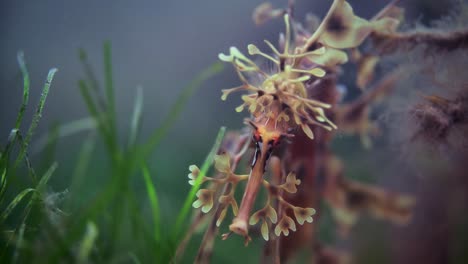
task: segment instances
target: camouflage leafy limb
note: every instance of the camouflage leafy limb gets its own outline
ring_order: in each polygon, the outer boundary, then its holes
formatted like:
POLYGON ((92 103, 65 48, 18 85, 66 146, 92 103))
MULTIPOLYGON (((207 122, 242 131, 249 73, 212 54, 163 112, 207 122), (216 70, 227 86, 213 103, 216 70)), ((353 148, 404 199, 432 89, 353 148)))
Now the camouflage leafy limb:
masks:
POLYGON ((182 224, 185 220, 190 209, 190 206, 199 188, 202 183, 203 178, 206 174, 212 163, 216 153, 220 146, 225 133, 226 129, 225 127, 221 127, 219 131, 214 144, 211 150, 206 158, 204 163, 200 170, 200 175, 194 183, 188 195, 178 216, 176 222, 174 232, 174 239, 178 239, 179 234, 182 230, 182 224))

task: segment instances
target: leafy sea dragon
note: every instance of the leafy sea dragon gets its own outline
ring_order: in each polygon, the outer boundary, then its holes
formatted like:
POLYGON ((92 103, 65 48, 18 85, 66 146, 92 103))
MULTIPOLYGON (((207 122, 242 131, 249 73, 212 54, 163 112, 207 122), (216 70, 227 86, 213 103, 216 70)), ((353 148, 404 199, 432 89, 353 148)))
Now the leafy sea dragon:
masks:
MULTIPOLYGON (((245 122, 252 128, 252 140, 255 151, 249 175, 239 175, 234 173, 234 167, 230 164, 232 157, 227 153, 218 155, 215 159, 215 166, 221 177, 204 177, 203 182, 212 182, 211 189, 201 189, 197 194, 198 200, 193 203, 194 208, 202 207, 202 212, 206 213, 213 209, 215 190, 222 186, 231 185, 218 197, 219 207, 215 214, 216 224, 213 228, 220 226, 230 206, 235 216, 229 228, 230 232, 223 235, 224 240, 232 233, 244 236, 246 245, 250 240, 249 233, 249 225, 254 225, 261 221, 261 233, 266 242, 271 238, 269 227, 275 225, 274 232, 275 237, 288 236, 290 231, 297 231, 296 222, 301 225, 312 222, 315 208, 296 206, 287 198, 298 191, 297 186, 301 183, 293 170, 286 173, 287 166, 281 167, 279 160, 288 158, 282 156, 280 144, 288 139, 296 145, 301 144, 298 140, 314 140, 314 132, 317 126, 329 132, 339 129, 332 120, 336 114, 333 107, 337 100, 325 102, 314 96, 314 89, 324 83, 328 74, 335 76, 337 68, 348 61, 348 54, 343 50, 356 48, 373 32, 393 32, 399 21, 391 17, 381 16, 376 19, 366 20, 355 15, 350 5, 345 0, 334 0, 327 14, 312 34, 307 33, 291 19, 290 12, 272 9, 269 4, 262 5, 256 10, 258 19, 263 15, 273 17, 282 16, 286 27, 285 34, 280 36, 280 44, 278 49, 266 39, 265 44, 270 48, 271 53, 262 52, 257 46, 251 44, 247 46, 249 55, 259 55, 268 61, 272 67, 267 70, 263 69, 236 48, 231 46, 228 54, 219 54, 219 60, 232 63, 242 84, 234 88, 223 90, 222 100, 226 100, 229 94, 240 91, 248 92, 241 97, 244 103, 235 109, 238 113, 247 108, 252 117, 245 122), (253 205, 262 184, 267 191, 267 200, 264 207, 252 214, 253 205), (247 183, 239 209, 234 194, 237 184, 246 180, 247 183), (265 176, 265 169, 270 160, 277 181, 268 181, 265 176), (270 158, 276 150, 274 157, 270 158)), ((189 177, 192 181, 198 177, 198 167, 191 165, 189 177)), ((204 240, 204 247, 209 242, 204 240)), ((198 262, 204 262, 199 257, 198 262)))

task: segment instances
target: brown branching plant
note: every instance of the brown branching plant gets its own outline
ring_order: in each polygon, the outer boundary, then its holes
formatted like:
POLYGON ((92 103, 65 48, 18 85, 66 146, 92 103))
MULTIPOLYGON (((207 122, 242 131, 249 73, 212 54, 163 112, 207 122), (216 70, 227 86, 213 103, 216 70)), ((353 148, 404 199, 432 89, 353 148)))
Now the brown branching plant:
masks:
MULTIPOLYGON (((398 32, 398 28, 404 12, 393 0, 371 19, 364 19, 355 14, 350 4, 343 0, 334 0, 328 12, 322 20, 309 15, 305 26, 295 20, 293 0, 286 9, 275 9, 270 3, 264 3, 254 10, 253 20, 259 25, 277 17, 284 21, 285 29, 276 45, 266 39, 267 52, 252 44, 247 46, 247 54, 258 57, 266 63, 259 63, 232 46, 227 54, 219 54, 219 60, 232 64, 240 82, 239 86, 223 90, 221 99, 225 100, 233 93, 240 92, 243 103, 236 108, 237 112, 247 111, 251 116, 245 122, 247 129, 229 134, 214 162, 215 175, 203 177, 204 188, 199 190, 192 207, 201 209, 178 252, 180 254, 194 230, 206 219, 208 225, 196 259, 196 263, 208 263, 220 228, 224 229, 224 223, 228 222, 228 231, 221 235, 223 240, 234 234, 242 236, 247 246, 252 239, 262 238, 266 241, 262 262, 267 263, 278 263, 289 260, 301 249, 308 249, 312 263, 345 263, 350 261, 350 254, 323 244, 317 237, 317 223, 321 215, 321 204, 326 203, 330 207, 341 235, 345 236, 356 222, 360 214, 364 213, 402 225, 410 222, 415 201, 414 197, 348 179, 344 173, 345 163, 331 151, 330 142, 339 133, 358 135, 364 147, 371 147, 371 138, 381 133, 370 117, 372 106, 394 92, 397 83, 410 75, 410 66, 402 62, 375 81, 375 67, 387 56, 409 51, 424 46, 423 54, 431 51, 448 52, 455 49, 467 49, 468 30, 460 29, 453 32, 421 31, 398 32), (342 64, 351 63, 356 67, 356 86, 361 89, 361 95, 349 102, 343 102, 339 81, 342 64), (243 158, 250 161, 250 172, 236 168, 243 158), (243 193, 239 206, 236 193, 243 193)), ((413 105, 405 114, 417 124, 411 140, 422 138, 433 141, 444 141, 453 126, 466 124, 468 120, 466 84, 465 89, 452 99, 430 94, 422 96, 423 101, 413 105)), ((189 183, 193 184, 200 175, 197 165, 189 165, 189 183)))

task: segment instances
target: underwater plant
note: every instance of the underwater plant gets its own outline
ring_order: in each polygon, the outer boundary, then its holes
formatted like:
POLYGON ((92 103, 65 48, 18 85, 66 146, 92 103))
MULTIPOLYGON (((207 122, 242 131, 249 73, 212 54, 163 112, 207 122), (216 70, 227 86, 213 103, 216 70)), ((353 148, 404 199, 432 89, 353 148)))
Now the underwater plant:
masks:
MULTIPOLYGON (((158 146, 180 114, 190 97, 203 82, 219 72, 224 66, 218 62, 205 69, 185 87, 165 118, 143 143, 139 136, 142 122, 143 92, 138 88, 128 136, 124 145, 118 131, 111 51, 111 45, 108 40, 103 46, 104 82, 100 84, 84 50, 80 50, 79 57, 84 67, 85 77, 78 82, 79 88, 91 116, 53 126, 51 132, 36 140, 32 140, 41 119, 51 84, 57 69, 53 68, 49 72, 31 122, 26 131, 22 129, 30 95, 30 77, 22 51, 17 57, 23 79, 23 100, 13 128, 5 145, 0 145, 0 224, 1 228, 0 245, 0 263, 64 263, 114 262, 120 259, 136 263, 147 262, 169 263, 174 256, 183 222, 179 220, 168 231, 159 204, 157 189, 152 178, 153 169, 147 162, 148 157, 158 146), (69 187, 59 192, 54 192, 50 183, 53 174, 60 174, 55 155, 58 139, 84 132, 88 134, 77 154, 76 166, 71 174, 69 187), (96 153, 97 135, 101 137, 109 163, 107 183, 99 187, 99 192, 88 198, 84 198, 93 176, 89 177, 90 163, 94 160, 102 162, 100 153, 96 153), (142 193, 151 210, 151 217, 143 218, 142 203, 137 203, 136 190, 132 186, 134 176, 147 191, 142 193), (131 239, 120 239, 128 229, 128 225, 132 225, 131 239), (108 219, 108 212, 114 216, 108 219), (37 166, 38 159, 42 166, 37 166)), ((209 165, 221 141, 221 135, 213 147, 214 151, 207 158, 209 165)), ((177 219, 184 219, 189 211, 182 208, 177 219)), ((219 134, 224 135, 222 128, 219 134)))
POLYGON ((10 130, 8 140, 5 146, 0 148, 0 205, 1 209, 0 218, 0 223, 2 234, 0 241, 2 246, 0 257, 2 261, 6 259, 5 254, 7 249, 11 247, 15 247, 14 253, 9 256, 11 262, 18 262, 19 256, 19 252, 18 248, 23 246, 26 242, 26 236, 31 232, 28 225, 31 218, 33 218, 34 210, 38 208, 50 216, 57 214, 63 213, 52 204, 58 198, 48 193, 47 186, 48 182, 58 166, 55 162, 47 166, 46 172, 39 172, 33 168, 29 155, 29 150, 32 138, 42 117, 46 101, 57 69, 52 67, 49 71, 37 105, 28 128, 25 133, 21 127, 24 122, 25 113, 29 103, 30 91, 30 78, 23 52, 18 52, 17 59, 23 79, 23 93, 22 102, 17 115, 14 128, 10 130), (20 178, 16 174, 22 164, 26 166, 27 185, 20 185, 21 190, 17 190, 15 184, 20 178), (20 212, 18 222, 10 223, 13 214, 20 212), (16 146, 18 149, 16 153, 16 146))

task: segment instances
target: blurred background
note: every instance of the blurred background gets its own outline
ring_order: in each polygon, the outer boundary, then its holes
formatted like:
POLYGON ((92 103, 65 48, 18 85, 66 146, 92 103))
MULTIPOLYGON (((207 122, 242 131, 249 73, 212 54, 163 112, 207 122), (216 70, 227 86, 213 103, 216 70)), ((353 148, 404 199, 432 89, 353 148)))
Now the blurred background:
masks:
MULTIPOLYGON (((102 0, 63 1, 53 0, 33 1, 20 0, 16 1, 0 1, 0 142, 4 144, 14 124, 22 96, 22 77, 16 58, 18 51, 23 51, 31 79, 30 105, 26 113, 25 123, 29 124, 49 68, 55 67, 59 70, 53 82, 45 107, 42 119, 31 144, 31 159, 34 166, 42 166, 41 153, 35 143, 47 136, 53 126, 90 116, 78 88, 78 80, 85 76, 79 57, 79 49, 84 49, 100 83, 104 81, 102 50, 104 41, 109 40, 112 47, 112 65, 114 73, 117 125, 121 143, 128 135, 137 89, 141 85, 144 96, 143 120, 140 138, 145 139, 158 127, 181 92, 201 71, 217 61, 218 52, 227 52, 230 46, 235 46, 244 51, 249 43, 260 44, 265 38, 274 41, 284 29, 282 21, 276 20, 257 28, 252 21, 252 10, 263 1, 238 0, 234 1, 140 1, 102 0)), ((234 130, 242 128, 245 113, 237 113, 233 110, 241 101, 235 95, 224 102, 220 100, 220 90, 238 85, 238 79, 228 64, 225 70, 207 81, 189 98, 180 116, 148 160, 158 192, 162 220, 169 223, 175 218, 189 190, 186 178, 189 164, 201 164, 209 151, 221 125, 234 130)), ((350 177, 374 183, 402 192, 415 192, 418 180, 409 167, 407 171, 397 162, 392 162, 393 153, 385 142, 377 142, 377 147, 371 150, 362 150, 358 138, 338 137, 334 143, 336 151, 343 159, 350 177), (402 172, 395 175, 395 166, 402 172)), ((364 218, 347 242, 338 242, 329 223, 324 225, 323 240, 333 244, 337 243, 354 249, 361 263, 411 263, 412 258, 405 258, 398 234, 403 237, 409 231, 403 227, 397 228, 386 222, 364 218)), ((62 192, 71 186, 71 177, 80 149, 89 133, 85 132, 58 139, 54 157, 59 166, 51 179, 49 189, 54 192, 62 192)), ((100 191, 112 176, 107 174, 108 160, 103 145, 98 139, 83 188, 67 193, 76 204, 83 204, 100 191)), ((453 13, 454 1, 407 0, 400 3, 405 9, 406 27, 418 24, 427 25, 453 13)), ((214 263, 256 263, 261 253, 259 238, 249 247, 243 248, 240 237, 215 244, 214 263)), ((450 241, 439 241, 450 255, 451 263, 466 263, 468 256, 466 223, 459 221, 455 229, 448 228, 460 236, 452 236, 450 241)), ((332 1, 316 1, 296 0, 296 18, 302 20, 308 11, 323 17, 332 1)), ((369 1, 350 1, 356 14, 369 19, 388 2, 383 0, 369 1)), ((136 199, 149 219, 149 206, 142 181, 135 179, 134 187, 141 192, 136 199)), ((202 234, 197 234, 191 241, 182 262, 191 264, 202 234)), ((341 78, 351 94, 358 92, 353 81, 341 78)), ((275 7, 285 7, 288 1, 271 1, 275 7)), ((443 263, 436 261, 426 263, 443 263)))

